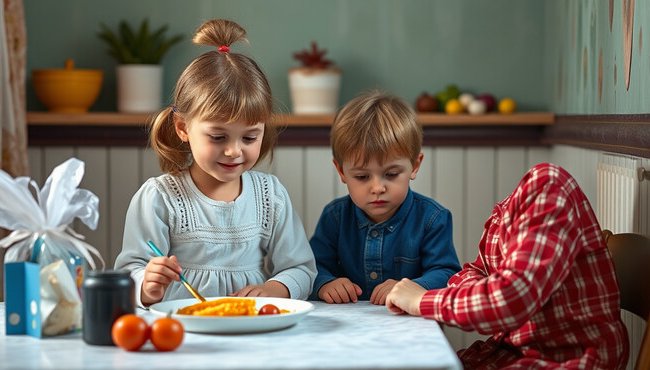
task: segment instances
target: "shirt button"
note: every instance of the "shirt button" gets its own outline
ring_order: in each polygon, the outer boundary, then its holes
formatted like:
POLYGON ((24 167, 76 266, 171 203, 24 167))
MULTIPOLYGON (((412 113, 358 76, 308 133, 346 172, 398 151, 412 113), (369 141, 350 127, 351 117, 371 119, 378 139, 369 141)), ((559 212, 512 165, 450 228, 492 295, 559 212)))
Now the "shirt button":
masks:
POLYGON ((372 230, 371 233, 371 237, 376 238, 378 236, 379 232, 376 230, 372 230))
POLYGON ((376 272, 372 272, 370 273, 370 277, 373 281, 374 280, 378 278, 378 274, 376 272))

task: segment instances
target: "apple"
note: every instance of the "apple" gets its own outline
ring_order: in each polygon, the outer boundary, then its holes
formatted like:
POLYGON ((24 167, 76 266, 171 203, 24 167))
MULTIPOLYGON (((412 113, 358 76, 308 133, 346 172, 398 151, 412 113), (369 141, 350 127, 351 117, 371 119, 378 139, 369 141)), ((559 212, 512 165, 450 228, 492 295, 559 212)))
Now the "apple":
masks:
POLYGON ((438 101, 435 97, 431 95, 424 91, 417 99, 415 105, 415 109, 419 112, 434 112, 438 110, 438 101))

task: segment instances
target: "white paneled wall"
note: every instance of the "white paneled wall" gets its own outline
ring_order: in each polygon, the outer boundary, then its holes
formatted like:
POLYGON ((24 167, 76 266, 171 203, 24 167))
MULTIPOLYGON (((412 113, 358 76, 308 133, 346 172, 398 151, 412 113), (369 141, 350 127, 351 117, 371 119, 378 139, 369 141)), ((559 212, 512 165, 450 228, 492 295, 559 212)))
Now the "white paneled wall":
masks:
MULTIPOLYGON (((550 153, 548 149, 517 147, 500 148, 492 147, 425 147, 424 152, 424 162, 417 178, 412 185, 414 190, 432 197, 451 210, 454 223, 454 240, 461 263, 473 260, 476 255, 476 246, 481 234, 484 222, 496 201, 501 199, 513 189, 525 171, 533 164, 548 160, 550 153)), ((96 193, 100 199, 100 216, 98 228, 93 231, 82 225, 77 225, 76 229, 86 236, 88 242, 99 249, 110 268, 120 250, 125 213, 132 195, 147 178, 160 174, 156 157, 150 149, 130 147, 29 147, 29 154, 32 176, 41 185, 53 168, 73 155, 86 163, 86 172, 81 186, 96 193)), ((332 163, 331 150, 327 147, 278 147, 275 152, 273 162, 260 164, 257 169, 271 172, 278 176, 290 194, 294 207, 302 218, 307 235, 311 236, 324 205, 336 197, 346 194, 346 188, 340 181, 332 163)), ((447 327, 447 332, 454 347, 460 348, 473 340, 476 336, 447 327)))
MULTIPOLYGON (((424 162, 416 180, 412 184, 413 190, 432 197, 448 208, 453 214, 454 241, 461 264, 476 258, 476 246, 482 232, 484 222, 495 203, 510 193, 526 170, 536 163, 549 161, 562 165, 575 177, 594 207, 597 208, 596 169, 600 152, 567 146, 556 146, 551 149, 536 147, 424 147, 424 162)), ((77 225, 76 229, 86 236, 88 242, 98 248, 110 268, 121 247, 124 216, 132 195, 147 178, 160 174, 156 157, 150 149, 130 147, 29 147, 29 156, 33 179, 41 184, 55 166, 74 155, 86 163, 86 172, 81 186, 96 193, 100 199, 100 216, 98 228, 92 232, 83 225, 77 225)), ((323 206, 335 197, 346 194, 346 187, 341 184, 331 161, 331 153, 329 147, 280 147, 275 150, 274 161, 260 164, 258 169, 276 174, 289 192, 295 209, 302 218, 308 237, 313 232, 323 206)), ((636 231, 650 236, 650 180, 641 184, 636 231)), ((446 327, 446 333, 455 349, 463 348, 481 336, 446 327)), ((642 332, 643 324, 624 317, 632 338, 642 332)), ((650 169, 650 159, 641 159, 641 165, 650 169)))

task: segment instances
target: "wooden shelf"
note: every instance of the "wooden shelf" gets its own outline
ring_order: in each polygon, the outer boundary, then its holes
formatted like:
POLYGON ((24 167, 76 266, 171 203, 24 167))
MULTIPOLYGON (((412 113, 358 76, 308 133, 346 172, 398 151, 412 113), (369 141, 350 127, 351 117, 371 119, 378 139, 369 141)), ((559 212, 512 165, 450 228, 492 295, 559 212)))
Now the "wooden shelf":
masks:
MULTIPOLYGON (((555 120, 554 114, 547 112, 523 112, 511 114, 501 114, 495 113, 480 115, 471 115, 467 114, 451 115, 440 113, 418 114, 417 119, 423 126, 501 126, 505 125, 544 126, 553 124, 555 120)), ((152 119, 154 114, 142 114, 107 112, 93 112, 78 114, 73 114, 42 112, 27 112, 27 123, 31 126, 112 126, 116 125, 129 126, 143 126, 152 119)), ((329 126, 333 120, 334 115, 305 115, 277 114, 278 123, 298 127, 329 126)))
POLYGON ((451 115, 440 113, 418 114, 417 119, 422 126, 445 126, 449 125, 460 126, 493 126, 512 125, 535 126, 541 126, 552 125, 555 120, 555 114, 548 112, 522 112, 510 114, 491 113, 480 115, 461 114, 451 115))
MULTIPOLYGON (((521 112, 513 114, 447 115, 442 113, 420 114, 416 118, 424 127, 424 141, 425 145, 446 146, 532 146, 571 145, 650 158, 650 114, 574 115, 557 115, 547 112, 521 112)), ((54 146, 146 146, 148 137, 146 124, 154 114, 125 114, 113 112, 91 112, 83 114, 64 114, 44 112, 27 112, 29 145, 54 146)), ((329 128, 334 115, 302 115, 278 114, 278 121, 287 125, 280 136, 279 144, 287 146, 329 146, 329 128)))
POLYGON ((110 112, 68 113, 32 112, 27 112, 26 119, 29 126, 71 126, 86 125, 90 126, 119 125, 133 126, 144 125, 153 117, 153 114, 120 113, 110 112))
MULTIPOLYGON (((423 137, 425 145, 445 145, 449 146, 472 145, 497 146, 501 145, 520 146, 540 145, 544 129, 555 122, 554 114, 546 112, 523 112, 512 114, 502 114, 494 113, 482 115, 448 115, 443 113, 419 114, 416 119, 423 125, 423 137)), ((81 114, 67 114, 44 112, 27 112, 29 145, 80 146, 146 146, 148 141, 147 124, 155 114, 128 114, 112 112, 92 112, 81 114)), ((280 114, 276 116, 278 124, 285 126, 279 138, 279 145, 292 146, 328 146, 330 127, 334 115, 303 115, 280 114)))

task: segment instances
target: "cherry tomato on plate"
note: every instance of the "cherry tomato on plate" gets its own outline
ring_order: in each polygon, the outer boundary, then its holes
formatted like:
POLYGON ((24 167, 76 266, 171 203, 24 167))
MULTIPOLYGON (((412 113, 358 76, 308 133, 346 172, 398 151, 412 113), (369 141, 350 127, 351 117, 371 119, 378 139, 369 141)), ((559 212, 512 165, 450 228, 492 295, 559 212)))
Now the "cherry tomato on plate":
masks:
POLYGON ((181 322, 168 316, 155 320, 151 326, 151 342, 158 351, 173 351, 181 345, 184 335, 184 328, 181 322))
POLYGON ((146 342, 149 339, 150 333, 149 327, 145 319, 134 314, 126 314, 121 316, 113 323, 111 331, 112 339, 115 345, 128 351, 138 351, 146 342))
POLYGON ((258 313, 258 315, 267 315, 280 314, 280 311, 277 306, 276 306, 272 304, 266 304, 261 307, 258 313))

